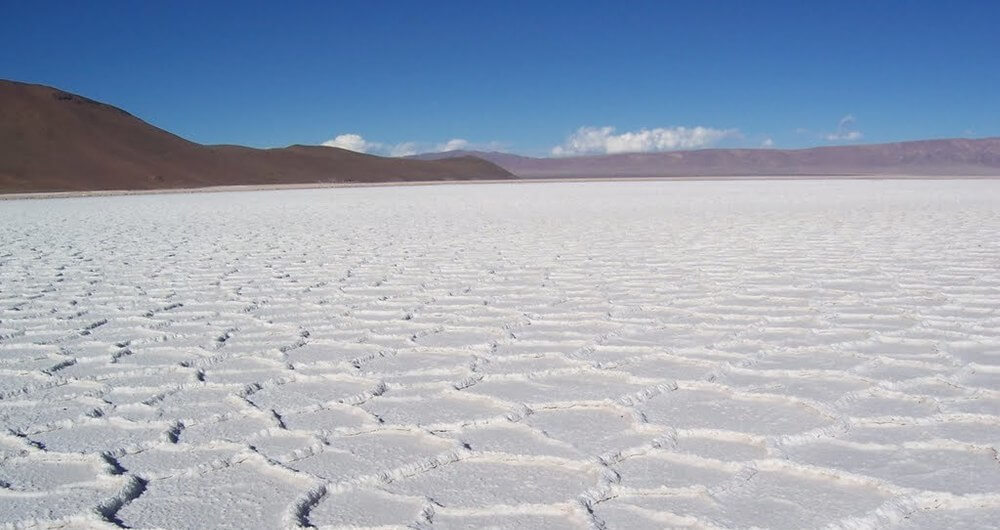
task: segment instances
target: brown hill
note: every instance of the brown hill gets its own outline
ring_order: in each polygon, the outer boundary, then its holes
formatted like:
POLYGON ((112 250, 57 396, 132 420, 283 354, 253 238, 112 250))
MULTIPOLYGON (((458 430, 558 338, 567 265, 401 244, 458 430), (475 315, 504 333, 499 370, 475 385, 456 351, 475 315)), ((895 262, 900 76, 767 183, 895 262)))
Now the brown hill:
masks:
POLYGON ((418 159, 439 160, 460 156, 477 156, 491 161, 523 178, 564 177, 591 178, 614 177, 729 176, 820 176, 831 175, 854 176, 904 175, 921 176, 1000 176, 1000 138, 927 140, 895 143, 822 147, 792 150, 766 149, 717 149, 554 158, 536 158, 489 152, 452 152, 417 155, 418 159))
POLYGON ((295 146, 273 149, 258 149, 236 146, 208 146, 194 143, 155 127, 118 108, 50 87, 0 80, 0 192, 113 190, 158 189, 231 185, 406 181, 461 179, 503 179, 514 178, 509 172, 481 158, 460 157, 437 161, 428 161, 380 157, 324 146, 295 146))

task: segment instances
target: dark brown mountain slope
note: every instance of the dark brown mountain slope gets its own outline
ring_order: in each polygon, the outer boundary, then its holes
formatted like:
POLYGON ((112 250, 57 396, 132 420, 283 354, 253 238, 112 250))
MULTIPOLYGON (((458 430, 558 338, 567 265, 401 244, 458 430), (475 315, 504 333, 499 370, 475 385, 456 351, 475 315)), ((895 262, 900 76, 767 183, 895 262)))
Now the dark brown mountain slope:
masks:
POLYGON ((274 149, 257 149, 235 146, 207 146, 194 143, 155 127, 118 108, 45 86, 0 80, 0 192, 112 190, 128 190, 258 184, 288 184, 330 182, 366 182, 514 178, 509 172, 481 158, 461 157, 437 161, 427 161, 381 157, 321 146, 296 146, 274 149))

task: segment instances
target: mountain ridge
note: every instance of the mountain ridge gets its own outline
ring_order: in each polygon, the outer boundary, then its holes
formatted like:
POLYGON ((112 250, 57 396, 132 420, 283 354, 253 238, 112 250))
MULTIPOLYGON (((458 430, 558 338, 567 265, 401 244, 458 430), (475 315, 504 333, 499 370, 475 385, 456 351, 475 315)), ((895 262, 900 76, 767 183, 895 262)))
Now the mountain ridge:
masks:
POLYGON ((947 138, 876 144, 825 146, 796 149, 748 148, 717 148, 646 153, 627 153, 551 158, 531 157, 500 152, 466 151, 427 153, 399 158, 383 157, 331 147, 297 144, 285 147, 260 149, 236 145, 201 145, 145 122, 122 108, 48 86, 0 79, 0 193, 169 189, 248 185, 355 183, 534 178, 611 178, 749 176, 967 176, 1000 177, 1000 138, 947 138))
POLYGON ((646 153, 625 153, 568 157, 538 158, 498 152, 458 151, 418 154, 411 158, 425 160, 441 160, 456 156, 476 156, 492 162, 523 178, 570 178, 658 177, 703 176, 825 176, 832 175, 855 176, 900 175, 927 176, 1000 176, 1000 137, 977 139, 953 138, 872 144, 826 146, 796 149, 748 148, 717 148, 646 153))
POLYGON ((450 157, 446 160, 430 161, 380 157, 331 147, 295 145, 281 148, 259 149, 234 145, 201 145, 149 124, 123 109, 49 86, 0 79, 0 193, 75 191, 170 189, 239 185, 299 184, 341 182, 393 182, 516 178, 507 171, 478 157, 450 157))

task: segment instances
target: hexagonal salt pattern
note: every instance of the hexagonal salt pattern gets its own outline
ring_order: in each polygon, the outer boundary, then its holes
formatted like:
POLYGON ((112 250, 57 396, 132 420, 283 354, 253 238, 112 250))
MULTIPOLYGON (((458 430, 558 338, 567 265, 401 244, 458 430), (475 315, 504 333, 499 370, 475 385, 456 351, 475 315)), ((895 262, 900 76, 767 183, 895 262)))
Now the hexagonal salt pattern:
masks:
POLYGON ((74 198, 0 203, 0 522, 17 527, 106 527, 653 528, 676 527, 980 528, 998 525, 1000 510, 1000 184, 996 181, 835 181, 831 180, 447 185, 74 198))

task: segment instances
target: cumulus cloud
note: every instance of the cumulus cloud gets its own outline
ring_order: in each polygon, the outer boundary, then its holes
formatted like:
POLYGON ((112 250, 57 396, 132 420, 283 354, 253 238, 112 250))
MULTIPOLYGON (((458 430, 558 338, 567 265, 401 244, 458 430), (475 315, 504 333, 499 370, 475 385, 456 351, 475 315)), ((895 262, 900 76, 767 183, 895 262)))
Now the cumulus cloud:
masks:
POLYGON ((410 156, 418 153, 418 146, 416 142, 404 142, 391 146, 388 152, 389 156, 398 157, 410 156))
POLYGON ((461 138, 455 138, 439 143, 409 141, 393 144, 370 141, 359 134, 353 133, 341 134, 330 140, 324 142, 320 145, 345 149, 357 152, 396 157, 404 157, 426 152, 443 152, 468 149, 491 150, 503 150, 503 144, 496 142, 482 144, 475 144, 461 138))
POLYGON ((768 137, 766 137, 761 143, 761 147, 768 148, 774 147, 775 143, 772 138, 768 137))
POLYGON ((554 156, 567 156, 589 154, 609 154, 635 152, 652 152, 679 149, 690 149, 706 147, 726 138, 739 136, 739 131, 735 129, 717 129, 705 127, 683 127, 644 129, 616 134, 614 127, 582 127, 568 137, 564 143, 551 151, 554 156))
POLYGON ((349 134, 341 134, 332 139, 322 143, 323 146, 340 148, 363 153, 373 152, 382 148, 382 144, 366 141, 360 134, 347 133, 349 134))
POLYGON ((467 140, 459 138, 454 138, 444 143, 436 145, 436 151, 443 152, 461 150, 466 148, 469 146, 469 142, 467 140))
POLYGON ((837 131, 824 134, 824 139, 828 141, 855 141, 860 140, 863 136, 862 132, 855 129, 854 125, 856 120, 853 114, 847 114, 838 121, 837 131))
POLYGON ((413 155, 421 152, 420 145, 416 142, 404 142, 396 144, 388 144, 366 140, 361 135, 353 133, 341 134, 332 139, 322 143, 323 146, 340 148, 362 153, 366 153, 386 156, 401 157, 413 155))

